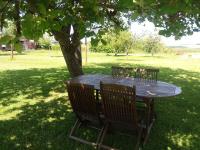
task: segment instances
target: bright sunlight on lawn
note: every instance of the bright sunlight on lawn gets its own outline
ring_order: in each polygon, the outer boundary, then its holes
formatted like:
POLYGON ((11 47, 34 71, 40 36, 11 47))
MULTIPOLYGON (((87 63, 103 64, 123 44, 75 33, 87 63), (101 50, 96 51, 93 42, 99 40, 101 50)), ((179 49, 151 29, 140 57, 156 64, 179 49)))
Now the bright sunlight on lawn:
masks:
MULTIPOLYGON (((59 150, 84 150, 93 149, 89 146, 83 145, 68 139, 68 133, 76 118, 72 112, 67 96, 64 83, 65 80, 69 79, 69 74, 66 68, 64 60, 60 52, 54 51, 29 51, 22 54, 14 55, 14 60, 11 61, 9 53, 4 52, 0 52, 0 150, 25 149, 29 149, 42 150, 46 149, 59 150)), ((198 150, 200 147, 200 101, 200 58, 194 57, 190 55, 181 56, 156 56, 152 57, 147 55, 119 56, 106 56, 106 54, 97 54, 93 53, 88 55, 88 63, 84 65, 84 73, 94 73, 111 74, 111 65, 132 66, 148 66, 160 68, 159 80, 165 81, 176 84, 182 88, 182 94, 176 97, 164 98, 156 101, 156 109, 158 117, 151 132, 149 140, 144 149, 145 150, 198 150)), ((111 142, 115 145, 121 145, 123 150, 129 150, 132 146, 132 138, 116 136, 107 140, 107 142, 111 142)), ((95 133, 87 130, 83 133, 90 139, 95 133)))

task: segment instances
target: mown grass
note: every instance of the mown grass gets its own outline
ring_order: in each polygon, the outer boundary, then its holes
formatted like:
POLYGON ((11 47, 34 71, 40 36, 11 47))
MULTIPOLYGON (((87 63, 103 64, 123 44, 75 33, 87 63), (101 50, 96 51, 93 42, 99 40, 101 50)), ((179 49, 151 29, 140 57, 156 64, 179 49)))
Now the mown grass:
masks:
MULTIPOLYGON (((42 150, 46 149, 53 150, 83 150, 94 149, 89 146, 82 145, 67 138, 68 133, 76 118, 72 112, 63 82, 70 78, 61 53, 53 51, 31 51, 20 55, 15 55, 14 60, 10 60, 9 54, 4 52, 0 52, 0 150, 23 149, 27 149, 42 150)), ((176 56, 156 56, 152 57, 147 55, 123 56, 106 56, 106 54, 89 54, 88 59, 88 63, 84 65, 84 73, 96 73, 111 74, 111 65, 134 66, 148 66, 160 68, 159 80, 165 81, 176 84, 182 88, 182 94, 175 97, 156 99, 156 109, 158 116, 149 138, 148 142, 143 150, 198 150, 200 146, 200 116, 200 93, 200 58, 176 56)), ((106 139, 106 142, 112 143, 122 149, 127 150, 133 147, 133 141, 130 137, 117 136, 106 139)), ((93 137, 95 133, 89 130, 84 130, 84 136, 88 138, 93 137)))

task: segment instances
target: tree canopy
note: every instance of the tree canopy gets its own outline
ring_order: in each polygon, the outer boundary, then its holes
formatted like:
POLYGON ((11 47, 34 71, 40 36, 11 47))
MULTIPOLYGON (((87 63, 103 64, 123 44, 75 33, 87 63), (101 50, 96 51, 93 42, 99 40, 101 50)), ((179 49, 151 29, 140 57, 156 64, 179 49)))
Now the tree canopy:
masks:
POLYGON ((81 39, 85 36, 91 36, 95 35, 95 31, 102 32, 110 27, 124 27, 125 23, 123 22, 133 20, 142 21, 146 18, 150 21, 154 23, 156 27, 160 27, 160 34, 167 36, 173 35, 179 37, 187 34, 191 34, 195 31, 199 31, 200 25, 200 2, 195 0, 172 0, 168 1, 158 0, 159 1, 151 0, 82 0, 15 0, 0 0, 0 12, 1 28, 6 25, 7 20, 13 20, 16 24, 18 29, 15 31, 20 32, 21 29, 23 35, 32 39, 37 39, 43 35, 46 32, 52 33, 52 31, 57 30, 59 31, 63 26, 74 25, 78 26, 79 33, 81 39))
POLYGON ((111 28, 125 28, 129 25, 131 21, 144 21, 146 18, 155 24, 155 26, 160 28, 160 34, 167 36, 173 35, 178 38, 184 35, 191 34, 195 31, 199 31, 200 23, 199 24, 200 18, 199 14, 200 10, 200 2, 196 0, 156 0, 158 1, 152 0, 0 0, 0 27, 2 28, 6 26, 8 21, 13 21, 16 26, 15 35, 17 40, 22 35, 31 39, 38 39, 46 32, 54 36, 56 40, 60 43, 61 49, 70 73, 73 77, 83 73, 82 68, 80 50, 80 39, 84 37, 92 37, 92 43, 95 44, 97 40, 101 40, 102 35, 111 28))

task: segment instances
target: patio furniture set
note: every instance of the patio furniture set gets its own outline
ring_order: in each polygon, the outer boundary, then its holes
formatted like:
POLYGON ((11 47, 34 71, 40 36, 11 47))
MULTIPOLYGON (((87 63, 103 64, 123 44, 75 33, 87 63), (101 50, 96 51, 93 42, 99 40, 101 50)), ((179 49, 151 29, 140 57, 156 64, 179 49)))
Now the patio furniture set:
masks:
POLYGON ((137 139, 136 140, 135 149, 138 149, 146 143, 151 129, 156 118, 156 114, 154 108, 154 104, 155 98, 160 97, 164 97, 175 96, 181 93, 181 88, 171 84, 157 80, 158 78, 159 69, 141 68, 130 68, 112 66, 112 75, 91 74, 87 75, 83 75, 73 78, 66 82, 67 87, 68 95, 73 111, 77 118, 77 120, 71 130, 69 136, 70 138, 85 144, 93 145, 92 146, 97 149, 109 149, 116 150, 111 146, 104 144, 104 140, 107 134, 111 134, 116 131, 122 133, 128 133, 132 135, 136 135, 137 139), (76 136, 77 131, 81 126, 87 127, 91 127, 99 130, 98 136, 95 142, 92 142, 76 136))

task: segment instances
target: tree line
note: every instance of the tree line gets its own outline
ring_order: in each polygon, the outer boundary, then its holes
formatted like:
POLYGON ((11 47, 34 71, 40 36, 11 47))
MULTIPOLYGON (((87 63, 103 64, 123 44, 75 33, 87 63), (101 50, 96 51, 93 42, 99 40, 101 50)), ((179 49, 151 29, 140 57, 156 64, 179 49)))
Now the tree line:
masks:
POLYGON ((139 37, 141 36, 134 35, 129 31, 119 31, 117 32, 113 31, 111 32, 107 32, 104 36, 103 34, 102 40, 98 43, 94 45, 94 44, 90 46, 90 50, 93 52, 98 52, 113 53, 116 55, 120 53, 124 53, 127 55, 131 53, 140 52, 144 52, 149 53, 153 55, 157 53, 166 53, 170 51, 161 41, 159 36, 157 35, 150 35, 143 37, 139 37))

